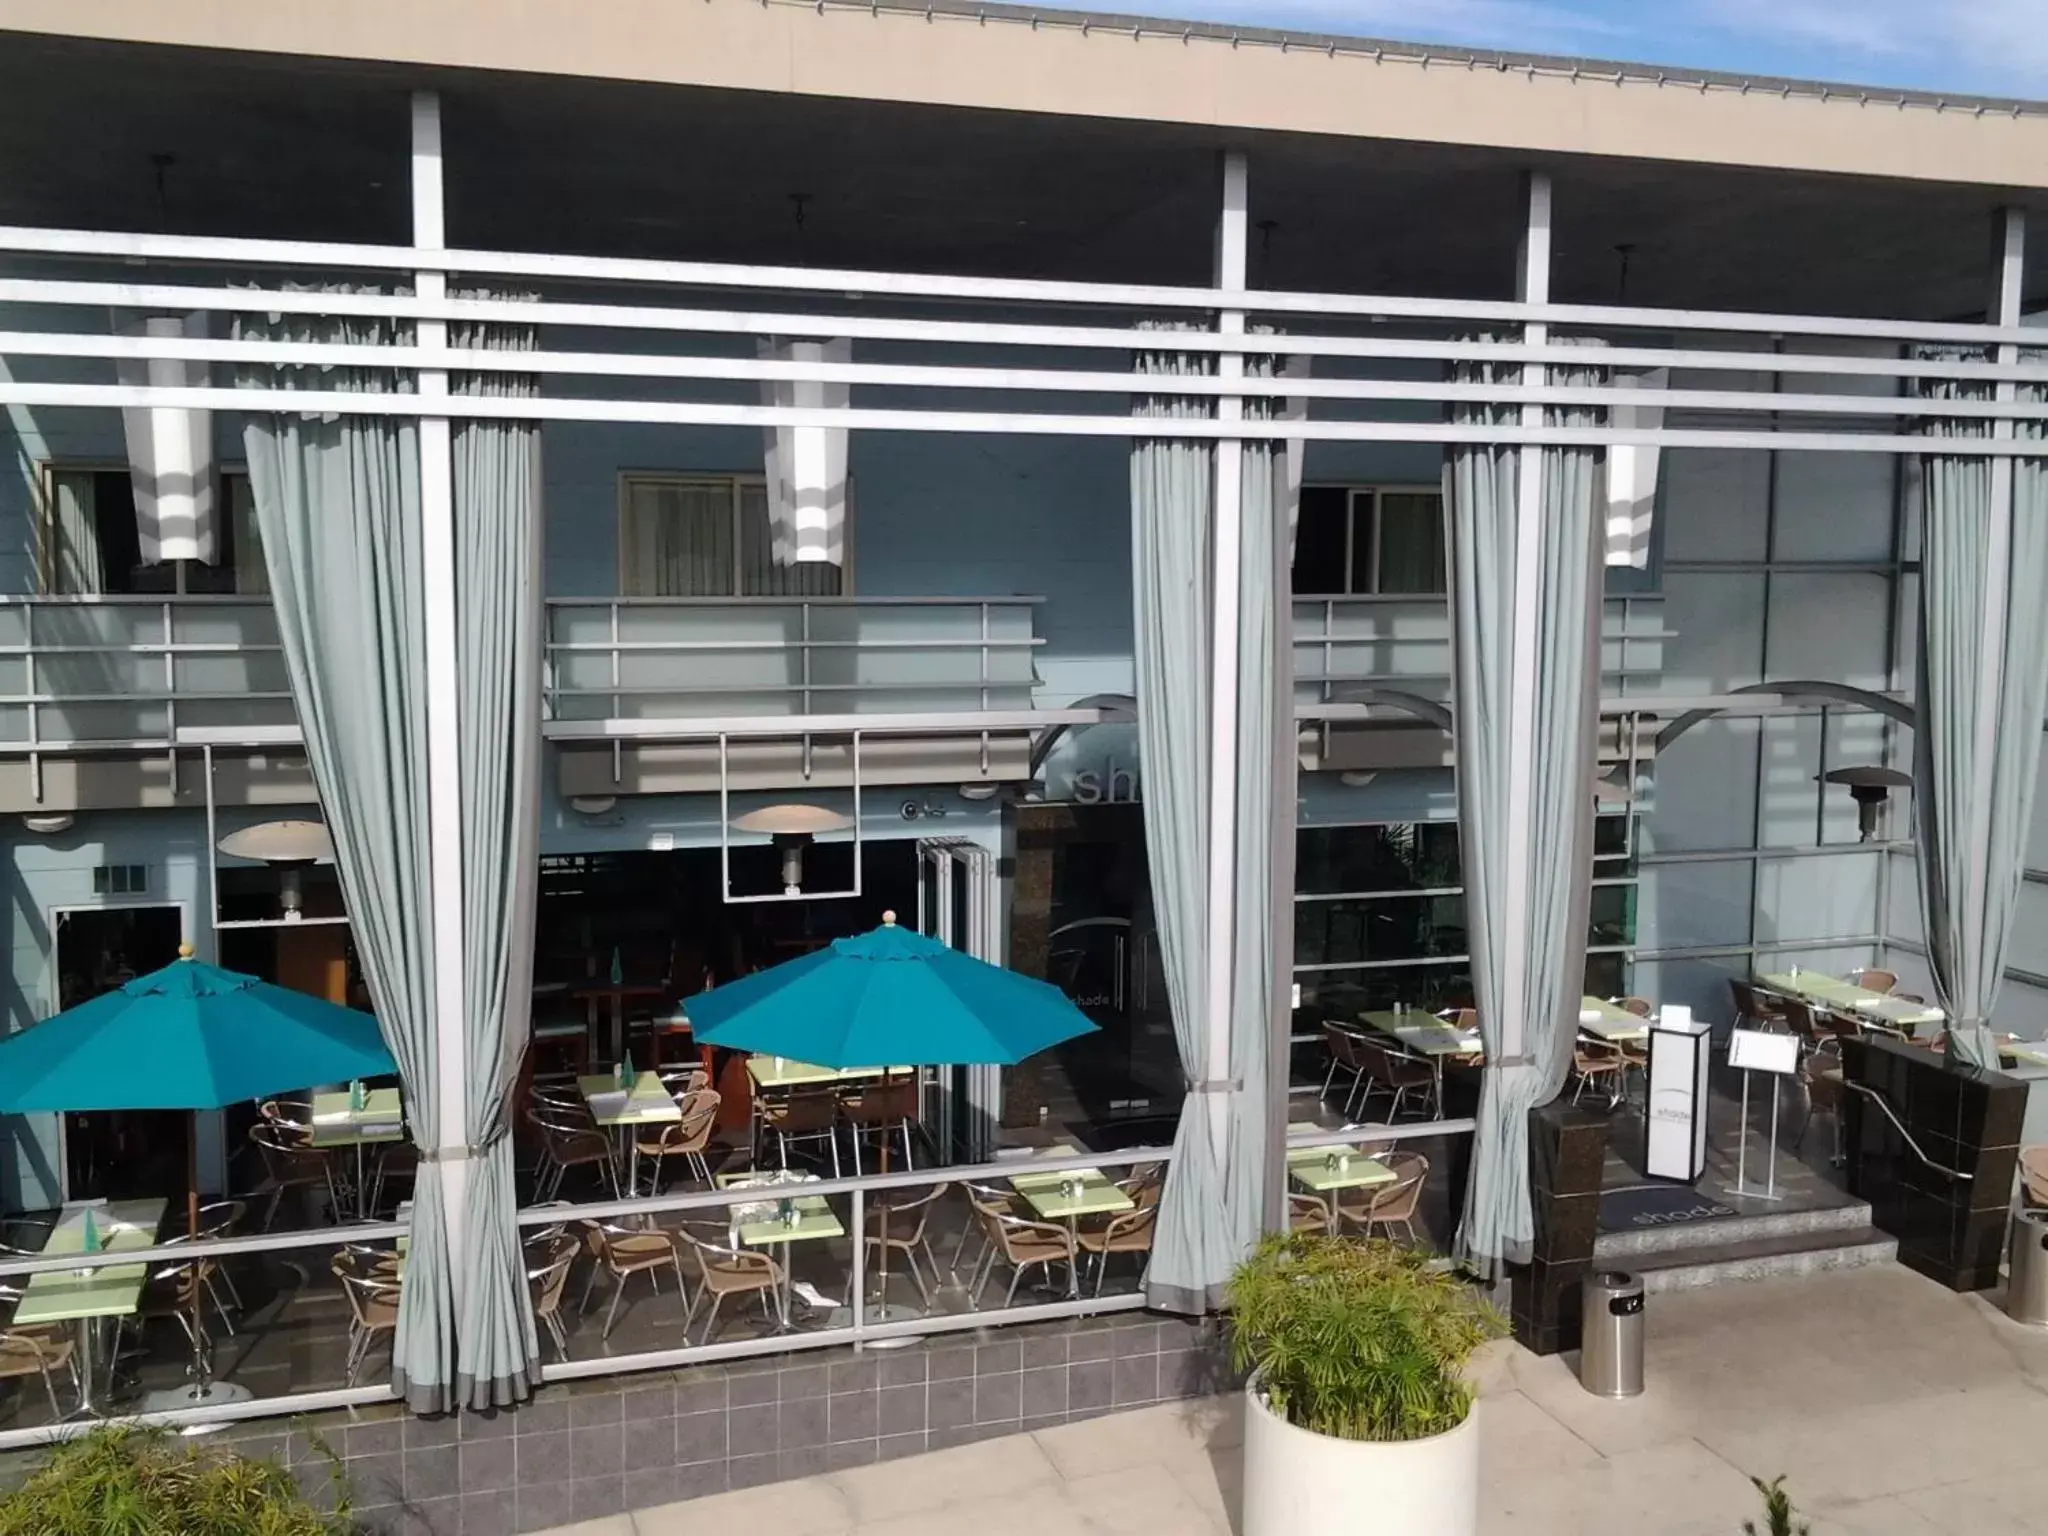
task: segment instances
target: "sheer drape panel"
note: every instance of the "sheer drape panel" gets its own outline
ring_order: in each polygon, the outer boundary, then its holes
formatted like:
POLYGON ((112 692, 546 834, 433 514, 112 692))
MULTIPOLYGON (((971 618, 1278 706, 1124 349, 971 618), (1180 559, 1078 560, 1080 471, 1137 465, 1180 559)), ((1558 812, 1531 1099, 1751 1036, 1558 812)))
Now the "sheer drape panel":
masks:
MULTIPOLYGON (((421 1153, 393 1354, 395 1388, 418 1411, 444 1411, 452 1402, 454 1323, 440 1173, 432 974, 433 932, 429 884, 419 443, 411 417, 277 413, 251 416, 244 445, 283 653, 313 777, 331 834, 354 941, 383 1035, 400 1069, 411 1136, 421 1153)), ((313 316, 239 319, 237 339, 392 345, 410 344, 410 329, 385 321, 313 316)), ((239 384, 260 388, 396 392, 409 388, 408 378, 381 370, 250 365, 239 370, 239 384)))
POLYGON ((51 591, 59 594, 90 594, 104 591, 103 564, 97 525, 93 475, 55 472, 49 477, 50 515, 45 533, 49 541, 45 574, 51 591))
MULTIPOLYGON (((529 1397, 537 1379, 538 1345, 518 1228, 510 1102, 529 1032, 538 854, 542 616, 540 429, 535 422, 481 419, 458 420, 452 443, 463 881, 465 1030, 468 1066, 465 1138, 472 1162, 461 1249, 468 1274, 458 1326, 456 1401, 480 1410, 529 1397)), ((457 326, 451 346, 531 351, 536 341, 531 328, 457 326)), ((531 397, 540 391, 531 375, 490 372, 454 378, 459 394, 531 397)))
MULTIPOLYGON (((1131 457, 1134 647, 1140 761, 1146 781, 1142 804, 1151 885, 1167 993, 1184 1074, 1191 1083, 1207 1077, 1202 1021, 1207 864, 1209 587, 1214 449, 1202 439, 1135 439, 1131 457)), ((1190 1094, 1183 1104, 1161 1201, 1145 1289, 1152 1306, 1183 1312, 1202 1312, 1229 1257, 1221 1215, 1222 1182, 1199 1094, 1190 1094)), ((1161 420, 1207 418, 1211 409, 1203 399, 1138 396, 1133 414, 1161 420)), ((1207 362, 1186 354, 1163 353, 1138 356, 1137 372, 1162 377, 1207 373, 1207 362)))
MULTIPOLYGON (((2040 459, 2013 460, 2011 507, 1998 505, 1992 460, 1935 452, 1922 460, 1920 607, 1915 783, 1916 836, 1924 928, 1935 985, 1949 1018, 1949 1051, 1966 1062, 1995 1069, 1999 1063, 1992 1020, 2024 871, 2048 681, 2048 475, 2040 459)), ((1935 400, 1989 400, 1995 387, 1973 381, 1923 380, 1920 394, 1935 400)), ((1932 418, 1923 428, 1931 439, 1987 436, 1987 420, 1932 418)), ((1929 358, 1983 360, 1982 353, 1938 349, 1929 358)), ((2021 384, 2018 398, 2037 402, 2048 396, 2039 385, 2021 384)), ((2014 429, 2023 436, 2042 436, 2041 422, 2020 421, 2014 429)))
MULTIPOLYGON (((1460 445, 1448 451, 1443 496, 1452 601, 1456 784, 1473 986, 1487 1053, 1466 1203, 1456 1247, 1460 1260, 1486 1275, 1526 1258, 1533 1233, 1527 1146, 1527 1112, 1557 1094, 1568 1068, 1583 981, 1589 903, 1597 732, 1601 538, 1599 450, 1543 448, 1542 555, 1533 570, 1520 567, 1519 476, 1525 451, 1508 446, 1460 445), (1535 676, 1528 777, 1514 773, 1517 586, 1535 581, 1535 676), (1510 838, 1518 825, 1527 829, 1520 901, 1511 900, 1510 838), (1523 1024, 1524 1053, 1506 1058, 1504 1023, 1513 1016, 1523 1024)), ((1519 419, 1518 408, 1460 405, 1453 419, 1506 427, 1519 419)), ((1518 378, 1519 371, 1481 363, 1459 366, 1462 381, 1496 383, 1518 378)), ((1594 385, 1602 373, 1591 366, 1549 369, 1552 384, 1594 385)), ((1570 408, 1547 413, 1555 425, 1599 425, 1597 410, 1570 408)))

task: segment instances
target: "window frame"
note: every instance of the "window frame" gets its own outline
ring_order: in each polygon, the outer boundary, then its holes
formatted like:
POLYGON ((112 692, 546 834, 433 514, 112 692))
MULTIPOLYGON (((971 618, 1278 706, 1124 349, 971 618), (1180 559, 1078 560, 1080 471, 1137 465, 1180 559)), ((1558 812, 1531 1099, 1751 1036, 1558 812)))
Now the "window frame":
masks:
POLYGON ((849 476, 846 492, 846 515, 839 592, 832 596, 801 597, 772 594, 751 594, 744 592, 744 541, 742 520, 742 492, 751 486, 766 491, 766 474, 759 471, 732 471, 628 468, 617 471, 615 493, 615 587, 621 597, 652 596, 653 600, 672 602, 728 603, 738 601, 777 603, 835 601, 853 597, 855 588, 854 534, 856 514, 853 482, 849 476), (728 490, 733 554, 731 594, 702 596, 629 594, 628 590, 629 551, 633 541, 627 537, 635 486, 720 486, 728 490))
MULTIPOLYGON (((66 474, 132 474, 132 467, 125 459, 107 456, 49 457, 36 462, 34 525, 34 575, 36 596, 52 597, 96 595, 59 593, 54 589, 56 533, 57 477, 66 474)), ((233 580, 240 569, 234 558, 239 530, 235 529, 224 482, 233 475, 248 479, 248 466, 242 461, 216 461, 212 469, 215 516, 226 530, 230 559, 214 569, 225 569, 233 580)), ((265 597, 268 593, 243 593, 237 584, 227 592, 190 592, 186 586, 188 561, 175 561, 175 586, 168 592, 102 595, 177 598, 200 596, 265 597)))
POLYGON ((1434 497, 1442 509, 1442 485, 1396 481, 1359 481, 1334 479, 1306 481, 1301 489, 1346 492, 1343 560, 1342 565, 1343 591, 1294 592, 1296 599, 1382 597, 1424 599, 1448 594, 1448 569, 1444 592, 1385 593, 1382 589, 1383 574, 1381 498, 1387 495, 1425 495, 1434 497), (1361 498, 1369 504, 1370 528, 1369 589, 1361 591, 1352 588, 1352 573, 1355 567, 1361 498))

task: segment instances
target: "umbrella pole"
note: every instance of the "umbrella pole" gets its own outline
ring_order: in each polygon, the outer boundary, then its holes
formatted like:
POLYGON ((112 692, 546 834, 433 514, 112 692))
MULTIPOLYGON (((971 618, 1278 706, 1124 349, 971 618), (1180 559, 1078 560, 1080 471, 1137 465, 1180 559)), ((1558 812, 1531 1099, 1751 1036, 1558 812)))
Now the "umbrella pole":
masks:
MULTIPOLYGON (((203 1400, 208 1397, 210 1386, 210 1354, 204 1334, 201 1295, 204 1288, 203 1262, 195 1260, 190 1268, 191 1314, 190 1324, 194 1341, 196 1370, 193 1392, 196 1399, 203 1400)), ((199 1234, 198 1113, 194 1110, 188 1128, 188 1190, 187 1207, 189 1240, 196 1241, 199 1234)))

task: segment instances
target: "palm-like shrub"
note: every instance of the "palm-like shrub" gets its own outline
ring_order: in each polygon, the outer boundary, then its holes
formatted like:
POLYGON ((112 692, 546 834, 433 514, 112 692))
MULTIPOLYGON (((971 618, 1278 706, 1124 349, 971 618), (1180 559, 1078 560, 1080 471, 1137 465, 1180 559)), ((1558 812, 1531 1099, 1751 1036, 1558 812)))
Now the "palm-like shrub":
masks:
POLYGON ((1464 1421, 1473 1396, 1464 1370, 1479 1345, 1504 1331, 1500 1315, 1456 1275, 1433 1266, 1424 1254, 1383 1241, 1362 1241, 1301 1232, 1267 1236, 1235 1271, 1228 1288, 1230 1352, 1234 1368, 1254 1371, 1268 1406, 1292 1425, 1326 1436, 1361 1441, 1406 1441, 1444 1434, 1464 1421))
POLYGON ((59 1446, 19 1487, 0 1496, 0 1536, 266 1536, 354 1536, 361 1528, 351 1516, 346 1489, 335 1469, 330 1507, 323 1509, 305 1499, 286 1470, 272 1463, 236 1455, 227 1447, 211 1447, 155 1429, 116 1426, 99 1429, 59 1446))

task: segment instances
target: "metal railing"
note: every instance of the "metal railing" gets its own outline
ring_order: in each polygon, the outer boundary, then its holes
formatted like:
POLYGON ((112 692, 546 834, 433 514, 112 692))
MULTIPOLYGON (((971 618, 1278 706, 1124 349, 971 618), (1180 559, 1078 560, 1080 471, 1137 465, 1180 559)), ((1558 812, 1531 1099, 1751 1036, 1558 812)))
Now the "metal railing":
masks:
MULTIPOLYGON (((1397 680, 1430 697, 1449 696, 1451 625, 1448 596, 1441 594, 1299 596, 1293 599, 1296 702, 1321 704, 1342 703, 1345 684, 1397 680)), ((1664 644, 1677 636, 1665 626, 1661 593, 1607 598, 1603 610, 1601 668, 1604 695, 1640 692, 1662 676, 1664 644)))
POLYGON ((1033 652, 1045 642, 1033 630, 1037 597, 896 597, 640 598, 553 598, 548 601, 546 708, 550 720, 681 718, 696 716, 855 714, 896 711, 1029 709, 1037 682, 1033 652))
POLYGON ((1975 1177, 1971 1173, 1954 1169, 1934 1159, 1926 1153, 1880 1091, 1867 1084, 1845 1078, 1842 1085, 1877 1105, 1918 1161, 1930 1169, 1952 1180, 1971 1183, 1975 1177))

